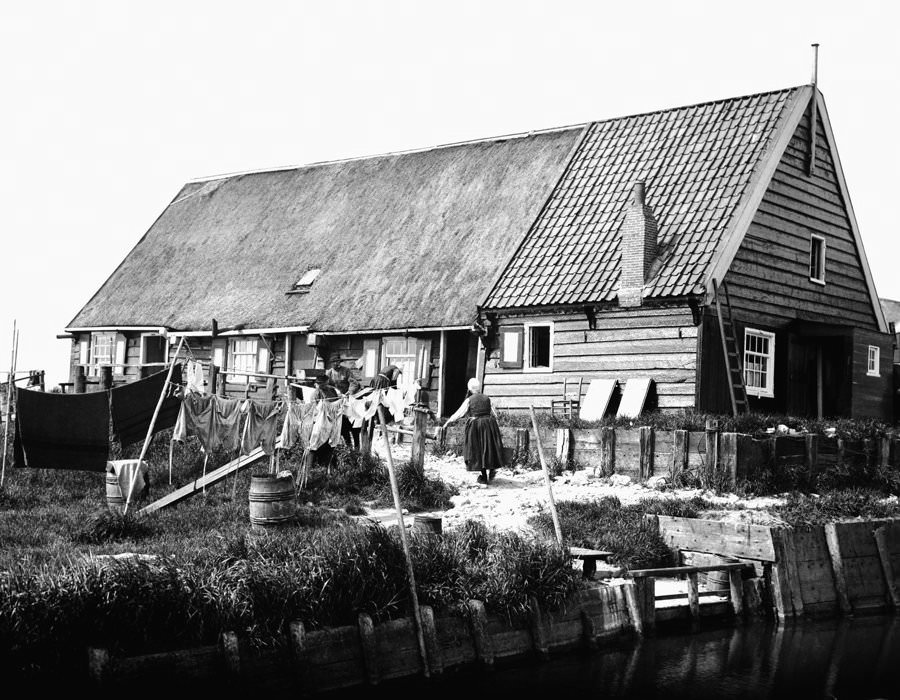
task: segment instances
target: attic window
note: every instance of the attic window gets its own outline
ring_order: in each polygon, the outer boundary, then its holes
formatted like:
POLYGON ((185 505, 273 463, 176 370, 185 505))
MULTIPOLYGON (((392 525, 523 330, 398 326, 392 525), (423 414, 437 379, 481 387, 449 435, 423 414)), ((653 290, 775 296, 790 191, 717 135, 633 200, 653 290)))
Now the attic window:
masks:
POLYGON ((809 279, 814 282, 820 284, 825 284, 825 263, 826 243, 823 237, 811 234, 810 246, 809 279))
POLYGON ((290 293, 301 293, 308 292, 312 285, 319 275, 322 269, 318 268, 312 268, 305 271, 289 292, 290 293))

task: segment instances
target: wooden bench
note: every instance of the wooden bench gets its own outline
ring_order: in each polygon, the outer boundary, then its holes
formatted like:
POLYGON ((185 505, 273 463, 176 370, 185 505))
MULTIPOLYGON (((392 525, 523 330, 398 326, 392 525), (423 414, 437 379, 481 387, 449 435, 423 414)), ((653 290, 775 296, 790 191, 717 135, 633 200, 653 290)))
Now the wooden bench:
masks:
POLYGON ((606 561, 613 552, 579 547, 569 547, 570 555, 575 559, 579 559, 583 561, 582 568, 583 578, 588 579, 592 579, 596 569, 596 561, 606 561))

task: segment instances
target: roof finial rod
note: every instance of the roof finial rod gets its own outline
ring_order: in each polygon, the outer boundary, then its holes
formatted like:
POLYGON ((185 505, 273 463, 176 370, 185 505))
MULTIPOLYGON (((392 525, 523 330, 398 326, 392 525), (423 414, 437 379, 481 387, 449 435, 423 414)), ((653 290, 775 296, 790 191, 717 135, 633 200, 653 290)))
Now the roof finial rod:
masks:
POLYGON ((818 63, 818 50, 820 44, 816 43, 811 44, 813 51, 813 62, 812 85, 815 89, 817 85, 818 63))

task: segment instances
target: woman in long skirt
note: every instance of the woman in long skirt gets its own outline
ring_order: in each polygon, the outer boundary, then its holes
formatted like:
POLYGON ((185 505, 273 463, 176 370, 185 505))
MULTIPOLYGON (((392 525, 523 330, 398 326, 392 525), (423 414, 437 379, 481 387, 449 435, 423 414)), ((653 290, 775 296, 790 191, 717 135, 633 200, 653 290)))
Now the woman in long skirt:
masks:
POLYGON ((469 419, 465 428, 464 460, 468 471, 479 472, 478 483, 488 483, 494 478, 496 470, 503 466, 503 450, 501 434, 490 399, 482 393, 480 383, 475 377, 467 383, 468 395, 458 410, 448 418, 443 427, 445 428, 466 415, 469 419))

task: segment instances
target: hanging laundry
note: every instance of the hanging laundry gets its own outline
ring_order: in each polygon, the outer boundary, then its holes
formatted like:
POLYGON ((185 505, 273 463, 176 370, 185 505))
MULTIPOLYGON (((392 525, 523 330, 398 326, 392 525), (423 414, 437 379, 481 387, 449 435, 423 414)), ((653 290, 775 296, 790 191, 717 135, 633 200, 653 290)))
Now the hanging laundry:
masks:
POLYGON ((246 411, 245 426, 241 447, 243 453, 247 454, 257 446, 261 446, 265 454, 270 455, 274 453, 278 420, 281 416, 285 405, 283 401, 265 401, 247 400, 245 407, 246 411))
POLYGON ((109 391, 80 394, 66 394, 46 393, 16 387, 15 401, 16 411, 14 442, 14 464, 19 467, 105 471, 109 454, 109 391))
POLYGON ((316 414, 316 404, 298 402, 294 401, 289 404, 281 434, 282 448, 288 449, 299 443, 301 447, 308 447, 316 414))
MULTIPOLYGON (((143 379, 114 388, 109 391, 109 399, 113 428, 113 438, 119 441, 123 447, 146 438, 148 430, 166 381, 168 370, 163 370, 143 379)), ((175 385, 180 385, 182 381, 181 363, 176 363, 173 369, 168 393, 161 406, 154 425, 154 433, 172 427, 176 422, 180 409, 181 403, 174 390, 175 385)))
POLYGON ((399 421, 403 418, 406 408, 412 404, 412 401, 407 401, 404 391, 396 388, 390 388, 386 390, 382 403, 391 411, 395 421, 399 421))
POLYGON ((225 399, 214 395, 189 393, 182 399, 182 407, 171 439, 183 442, 187 436, 194 435, 198 437, 204 450, 208 453, 218 449, 230 451, 237 449, 240 443, 240 412, 242 401, 235 399, 225 399))
POLYGON ((185 378, 186 390, 195 393, 205 393, 205 377, 202 363, 194 360, 189 360, 186 365, 185 378))
POLYGON ((320 401, 315 405, 316 409, 312 432, 308 447, 315 451, 327 443, 334 447, 340 444, 344 400, 336 401, 320 401))

